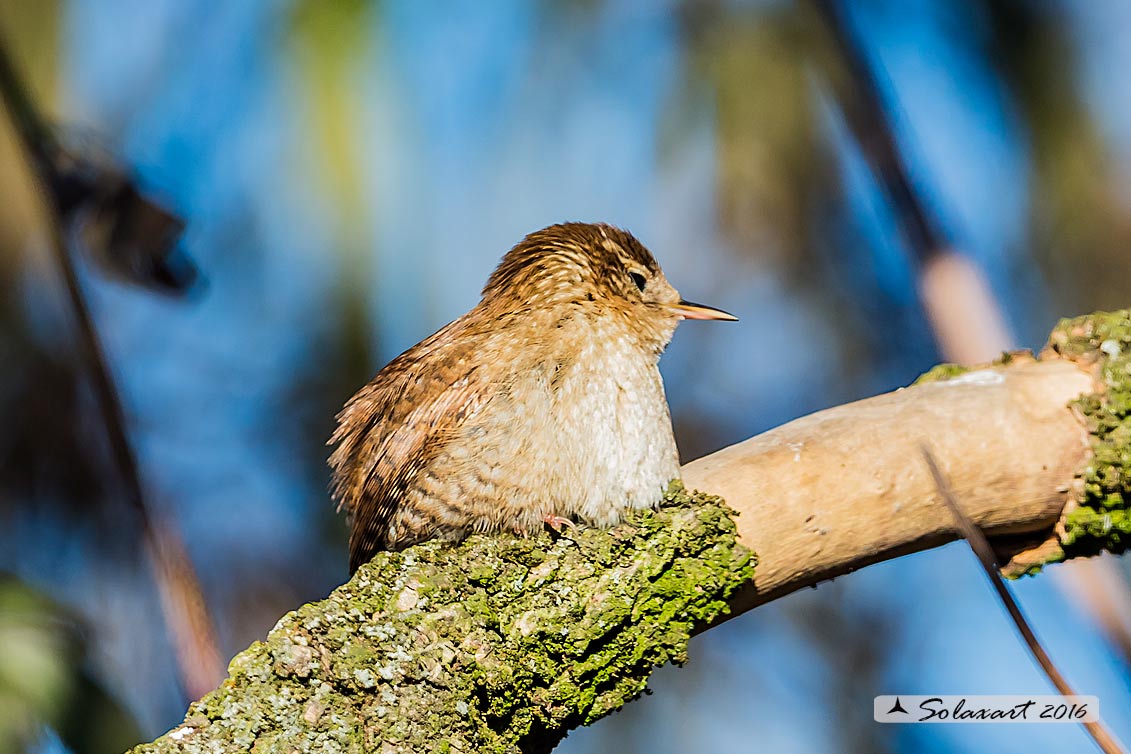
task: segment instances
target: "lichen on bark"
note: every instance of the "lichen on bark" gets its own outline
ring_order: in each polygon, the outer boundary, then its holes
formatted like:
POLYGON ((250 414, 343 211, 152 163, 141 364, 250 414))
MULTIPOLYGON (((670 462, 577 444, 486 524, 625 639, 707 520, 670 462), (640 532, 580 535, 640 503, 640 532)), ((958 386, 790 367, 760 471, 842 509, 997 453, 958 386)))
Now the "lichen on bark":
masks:
POLYGON ((428 542, 397 553, 381 553, 325 600, 304 606, 282 618, 267 638, 236 657, 222 686, 191 706, 184 722, 155 742, 135 748, 134 753, 246 751, 393 752, 548 752, 569 730, 602 717, 639 695, 655 666, 684 662, 690 633, 727 610, 727 597, 753 577, 754 556, 737 543, 731 513, 718 497, 686 492, 674 482, 659 510, 634 512, 625 523, 608 530, 577 527, 559 537, 475 536, 456 546, 428 542))
POLYGON ((1050 335, 1048 349, 1060 357, 1075 361, 1091 370, 1100 389, 1075 401, 1074 405, 1084 419, 1091 437, 1091 457, 1078 476, 1082 484, 1079 499, 1070 504, 1065 514, 1060 537, 1066 556, 1087 555, 1108 551, 1119 554, 1131 547, 1131 310, 1119 310, 1062 320, 1050 335))
MULTIPOLYGON (((1109 311, 1061 320, 1051 333, 1041 358, 1058 358, 1075 362, 1093 375, 1097 389, 1069 403, 1085 423, 1092 443, 1087 465, 1077 472, 1079 487, 1068 501, 1056 536, 1026 554, 1020 563, 1011 562, 1002 571, 1010 578, 1035 574, 1045 566, 1074 557, 1094 555, 1104 551, 1121 554, 1131 547, 1131 310, 1109 311)), ((971 369, 952 364, 940 364, 919 377, 914 384, 950 380, 967 372, 971 369)), ((988 367, 1007 366, 1018 360, 1032 360, 1032 354, 1025 352, 1005 353, 988 367)))
POLYGON ((958 364, 950 363, 943 363, 935 366, 918 377, 911 385, 917 385, 935 382, 944 382, 971 371, 970 368, 958 364))

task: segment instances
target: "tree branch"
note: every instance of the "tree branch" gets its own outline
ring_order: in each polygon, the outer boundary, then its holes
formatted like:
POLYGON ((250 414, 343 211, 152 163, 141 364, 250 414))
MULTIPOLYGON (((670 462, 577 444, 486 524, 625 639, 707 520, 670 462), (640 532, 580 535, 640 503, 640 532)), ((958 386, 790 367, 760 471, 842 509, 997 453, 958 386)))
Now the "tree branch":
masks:
POLYGON ((457 547, 428 542, 399 553, 382 553, 328 598, 285 616, 267 638, 235 658, 225 684, 191 707, 183 725, 135 752, 288 751, 416 752, 421 751, 547 752, 573 727, 593 721, 633 699, 656 664, 684 660, 689 633, 789 592, 878 561, 954 540, 951 514, 936 501, 934 483, 917 455, 921 442, 929 440, 968 513, 1021 573, 1072 555, 1127 548, 1131 530, 1131 366, 1131 311, 1065 321, 1054 331, 1041 360, 1016 354, 989 368, 935 370, 912 387, 811 415, 685 466, 686 483, 724 494, 739 514, 734 520, 718 499, 673 488, 660 510, 640 512, 613 530, 581 529, 563 537, 474 536, 457 547), (757 568, 744 544, 758 551, 757 568))
POLYGON ((873 563, 943 544, 956 538, 952 516, 937 501, 936 487, 918 455, 921 442, 929 440, 971 518, 990 535, 1047 539, 1065 505, 1066 491, 1088 448, 1086 429, 1067 407, 1070 401, 1093 390, 1091 377, 1069 361, 1052 360, 970 371, 947 381, 934 381, 815 413, 688 464, 682 469, 685 485, 721 495, 738 513, 739 540, 759 554, 758 572, 734 605, 737 612, 873 563))

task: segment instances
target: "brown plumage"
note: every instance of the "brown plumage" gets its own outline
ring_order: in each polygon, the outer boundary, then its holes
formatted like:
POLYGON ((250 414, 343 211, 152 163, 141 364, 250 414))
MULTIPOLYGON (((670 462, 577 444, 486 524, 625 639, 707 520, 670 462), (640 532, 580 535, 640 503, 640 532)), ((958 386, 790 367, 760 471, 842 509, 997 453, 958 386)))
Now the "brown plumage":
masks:
POLYGON ((657 362, 681 318, 735 319, 723 312, 681 301, 648 250, 627 232, 602 224, 566 223, 532 233, 507 253, 488 281, 477 307, 390 362, 345 405, 332 439, 333 496, 351 518, 350 572, 383 549, 396 550, 432 537, 454 540, 473 532, 507 529, 528 532, 566 517, 601 526, 616 523, 625 509, 654 506, 680 468, 657 362))

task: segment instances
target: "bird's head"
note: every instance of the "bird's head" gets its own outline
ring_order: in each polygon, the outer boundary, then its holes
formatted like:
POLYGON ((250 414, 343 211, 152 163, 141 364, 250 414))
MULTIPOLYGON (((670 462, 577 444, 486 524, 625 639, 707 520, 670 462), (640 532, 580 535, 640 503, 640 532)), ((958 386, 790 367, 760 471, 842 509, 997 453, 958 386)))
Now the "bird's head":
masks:
POLYGON ((628 232, 606 224, 562 223, 531 233, 507 253, 490 277, 483 291, 482 305, 504 311, 524 311, 574 305, 591 314, 623 317, 632 331, 659 351, 667 344, 678 322, 683 319, 737 320, 734 316, 717 309, 685 301, 668 281, 649 250, 628 232))

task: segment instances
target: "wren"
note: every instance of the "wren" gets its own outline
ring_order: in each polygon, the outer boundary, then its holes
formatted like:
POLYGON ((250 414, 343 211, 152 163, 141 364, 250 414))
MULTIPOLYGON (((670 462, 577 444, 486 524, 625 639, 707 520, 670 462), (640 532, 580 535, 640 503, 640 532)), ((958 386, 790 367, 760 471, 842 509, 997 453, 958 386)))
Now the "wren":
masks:
POLYGON ((605 224, 564 223, 531 233, 506 254, 483 288, 481 301, 470 311, 391 361, 344 406, 331 440, 332 494, 352 522, 349 544, 351 573, 380 550, 397 550, 430 538, 457 540, 470 533, 506 530, 530 533, 548 523, 556 527, 575 519, 595 526, 612 526, 630 509, 656 506, 670 481, 679 477, 679 461, 658 361, 681 319, 737 319, 723 311, 681 300, 650 252, 630 233, 605 224))

